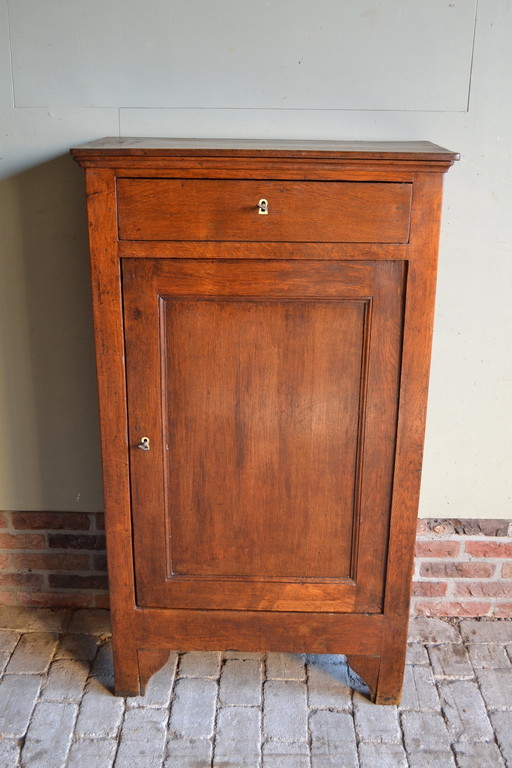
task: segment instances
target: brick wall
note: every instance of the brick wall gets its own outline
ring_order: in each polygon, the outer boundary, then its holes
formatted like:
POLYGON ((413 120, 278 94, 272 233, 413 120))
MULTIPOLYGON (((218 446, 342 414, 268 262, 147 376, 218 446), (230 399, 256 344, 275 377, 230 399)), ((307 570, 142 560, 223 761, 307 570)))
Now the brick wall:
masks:
MULTIPOLYGON (((0 512, 0 604, 76 607, 107 607, 108 603, 103 514, 97 513, 0 512)), ((512 523, 508 520, 481 520, 463 519, 435 520, 419 520, 412 604, 412 614, 439 616, 481 616, 512 617, 512 523)))
POLYGON ((99 513, 0 512, 0 604, 49 606, 54 607, 108 607, 108 585, 106 571, 104 525, 103 515, 99 513))
POLYGON ((413 588, 412 612, 416 615, 439 616, 492 616, 500 618, 512 618, 512 522, 508 520, 489 520, 457 519, 441 520, 419 519, 413 588))

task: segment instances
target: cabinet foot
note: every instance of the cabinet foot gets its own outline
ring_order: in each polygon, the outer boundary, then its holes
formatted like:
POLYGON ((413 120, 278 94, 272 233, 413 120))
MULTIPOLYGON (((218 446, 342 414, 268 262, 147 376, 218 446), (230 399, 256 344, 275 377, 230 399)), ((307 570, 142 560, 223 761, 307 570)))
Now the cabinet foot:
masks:
POLYGON ((126 697, 137 696, 141 694, 139 675, 139 668, 136 651, 129 659, 124 653, 122 659, 117 658, 114 652, 114 667, 115 671, 114 678, 114 695, 120 697, 126 697))
POLYGON ((373 656, 355 655, 348 655, 347 660, 349 665, 352 669, 367 685, 370 690, 370 697, 373 702, 375 700, 379 676, 379 671, 381 658, 377 655, 373 656))
POLYGON ((120 663, 116 664, 115 681, 115 695, 121 697, 128 697, 144 695, 146 687, 150 679, 167 661, 171 650, 153 649, 138 649, 135 654, 135 659, 128 659, 125 655, 120 663))
POLYGON ((403 677, 403 660, 400 653, 400 658, 395 655, 388 656, 360 656, 350 655, 346 657, 351 668, 360 676, 370 689, 370 700, 379 705, 396 705, 400 703, 402 691, 403 677))
POLYGON ((396 652, 391 654, 382 656, 380 665, 378 682, 375 694, 372 700, 377 704, 384 705, 396 705, 400 703, 402 694, 404 671, 405 653, 399 647, 396 652))
POLYGON ((404 674, 405 653, 399 645, 391 652, 385 653, 380 656, 361 656, 347 655, 347 661, 352 668, 364 681, 370 690, 370 699, 376 704, 400 704, 404 674))
POLYGON ((141 648, 138 652, 139 678, 141 695, 144 695, 147 684, 152 676, 168 661, 170 653, 170 649, 156 649, 150 650, 141 648))

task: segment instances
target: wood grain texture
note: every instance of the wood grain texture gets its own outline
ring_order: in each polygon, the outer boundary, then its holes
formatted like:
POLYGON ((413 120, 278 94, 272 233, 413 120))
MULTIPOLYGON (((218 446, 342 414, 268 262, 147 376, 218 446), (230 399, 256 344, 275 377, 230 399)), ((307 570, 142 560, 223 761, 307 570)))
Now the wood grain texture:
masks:
POLYGON ((258 652, 270 651, 303 652, 306 647, 310 653, 355 653, 375 655, 380 653, 383 634, 386 630, 386 623, 383 615, 338 614, 310 612, 307 616, 300 612, 251 611, 138 609, 133 616, 133 633, 136 641, 141 648, 149 637, 154 649, 172 648, 178 650, 214 650, 225 649, 258 652))
POLYGON ((126 385, 124 365, 124 341, 122 324, 120 270, 116 247, 116 208, 113 171, 96 169, 89 172, 86 177, 92 291, 100 415, 105 516, 110 594, 110 606, 113 634, 114 667, 117 689, 139 693, 139 680, 136 647, 130 629, 130 610, 135 604, 135 588, 133 567, 129 468, 126 449, 127 445, 126 385))
POLYGON ((353 159, 380 159, 387 162, 400 158, 428 161, 435 158, 448 162, 459 158, 458 154, 427 141, 327 141, 311 140, 307 141, 293 140, 209 139, 117 137, 106 137, 72 149, 71 154, 78 161, 89 156, 117 157, 119 161, 135 155, 151 158, 174 155, 179 157, 186 154, 209 157, 220 155, 287 159, 297 159, 306 155, 328 156, 340 160, 347 154, 353 159))
POLYGON ((125 260, 123 275, 131 445, 136 446, 142 435, 151 435, 152 451, 132 450, 132 487, 138 598, 140 605, 199 608, 206 602, 215 608, 347 611, 357 609, 372 612, 381 609, 396 424, 396 404, 400 357, 403 271, 402 262, 378 263, 148 260, 125 260))
POLYGON ((219 242, 185 242, 121 241, 117 249, 120 259, 157 259, 262 260, 354 261, 405 261, 409 253, 408 245, 387 244, 385 249, 379 244, 327 243, 271 243, 259 242, 255 243, 219 242))
POLYGON ((234 178, 267 178, 271 179, 302 178, 381 181, 385 180, 408 182, 411 172, 444 173, 459 158, 458 154, 428 142, 380 142, 237 140, 213 140, 134 138, 107 138, 71 149, 72 157, 84 167, 111 167, 121 177, 134 170, 149 176, 163 172, 181 176, 185 169, 189 177, 234 178))
POLYGON ((86 168, 105 485, 105 497, 117 693, 136 694, 171 650, 307 651, 313 653, 345 653, 369 684, 376 703, 398 703, 403 679, 411 576, 426 408, 443 174, 459 156, 427 142, 395 143, 321 142, 305 143, 108 139, 72 151, 74 158, 86 168), (254 193, 272 199, 280 220, 260 236, 262 216, 248 209, 254 193), (322 190, 309 218, 302 216, 313 185, 322 190), (150 436, 151 451, 137 449, 142 436, 150 436), (235 207, 230 207, 235 189, 246 190, 235 207), (347 188, 358 191, 350 203, 347 188))
POLYGON ((394 477, 395 490, 392 513, 392 532, 388 559, 386 612, 408 616, 411 578, 413 569, 415 533, 421 476, 430 366, 442 193, 442 177, 419 176, 415 184, 412 226, 416 234, 409 248, 411 255, 408 267, 400 391, 400 404, 394 477))
POLYGON ((402 243, 408 241, 411 198, 411 185, 394 183, 324 182, 298 182, 162 179, 120 179, 117 183, 119 234, 121 240, 191 240, 220 241, 379 242, 402 243), (257 205, 260 199, 268 200, 268 214, 261 215, 257 205))
POLYGON ((347 657, 347 662, 352 669, 366 684, 370 690, 370 699, 375 702, 378 686, 379 672, 381 660, 380 656, 374 655, 361 655, 349 654, 347 657))
POLYGON ((169 514, 172 575, 208 575, 342 579, 350 577, 351 529, 365 312, 365 300, 240 299, 228 300, 162 299, 166 341, 165 374, 169 463, 169 514))
POLYGON ((150 170, 144 157, 138 156, 124 158, 122 169, 115 157, 91 158, 80 163, 86 167, 100 167, 116 169, 116 179, 201 179, 276 180, 317 181, 369 182, 377 180, 386 183, 413 183, 413 178, 417 172, 427 173, 444 173, 450 165, 440 160, 414 161, 414 154, 407 159, 390 160, 385 163, 378 159, 367 159, 347 158, 339 160, 320 157, 282 158, 213 156, 206 159, 194 156, 164 156, 152 158, 150 170))

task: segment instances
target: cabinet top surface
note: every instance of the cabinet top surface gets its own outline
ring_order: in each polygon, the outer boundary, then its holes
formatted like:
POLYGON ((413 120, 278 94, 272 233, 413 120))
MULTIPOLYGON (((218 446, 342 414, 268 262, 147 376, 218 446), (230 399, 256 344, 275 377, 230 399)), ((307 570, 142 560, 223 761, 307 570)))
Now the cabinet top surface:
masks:
POLYGON ((203 157, 228 156, 239 157, 270 157, 315 158, 345 160, 350 159, 393 160, 438 161, 450 163, 460 158, 458 154, 427 141, 343 141, 220 139, 157 138, 128 137, 123 138, 107 137, 73 148, 70 153, 77 161, 116 157, 170 157, 183 155, 203 157))

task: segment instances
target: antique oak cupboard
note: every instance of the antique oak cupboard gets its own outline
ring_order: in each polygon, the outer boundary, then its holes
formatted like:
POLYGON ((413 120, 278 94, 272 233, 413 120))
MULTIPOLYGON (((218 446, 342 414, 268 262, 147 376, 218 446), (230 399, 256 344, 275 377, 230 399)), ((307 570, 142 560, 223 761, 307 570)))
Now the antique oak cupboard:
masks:
POLYGON ((368 685, 377 704, 396 703, 401 696, 427 393, 443 175, 458 155, 429 143, 219 141, 135 138, 100 140, 72 150, 73 157, 85 168, 100 404, 108 560, 117 695, 137 695, 173 649, 343 653, 368 685))

